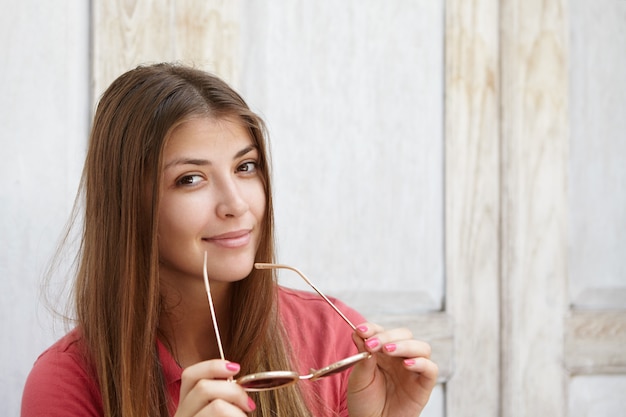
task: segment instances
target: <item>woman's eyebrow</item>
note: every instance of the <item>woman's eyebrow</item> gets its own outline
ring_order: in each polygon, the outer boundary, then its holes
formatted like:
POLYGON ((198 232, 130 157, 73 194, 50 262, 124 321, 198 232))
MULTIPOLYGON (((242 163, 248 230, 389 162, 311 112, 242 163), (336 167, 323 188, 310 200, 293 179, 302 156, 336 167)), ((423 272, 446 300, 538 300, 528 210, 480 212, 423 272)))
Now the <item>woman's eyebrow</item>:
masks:
POLYGON ((257 150, 257 146, 255 145, 251 145, 243 149, 236 153, 233 159, 237 159, 237 158, 241 157, 254 150, 257 150))
MULTIPOLYGON (((173 166, 180 165, 186 165, 207 166, 212 165, 212 162, 206 159, 192 158, 186 158, 184 157, 175 159, 167 163, 164 167, 165 170, 173 166)), ((257 145, 250 145, 239 151, 234 155, 233 159, 239 158, 247 154, 252 151, 257 150, 257 145)))
POLYGON ((179 158, 174 160, 167 163, 164 167, 164 169, 167 169, 173 166, 180 165, 191 165, 204 166, 211 165, 210 161, 205 159, 187 158, 179 158))

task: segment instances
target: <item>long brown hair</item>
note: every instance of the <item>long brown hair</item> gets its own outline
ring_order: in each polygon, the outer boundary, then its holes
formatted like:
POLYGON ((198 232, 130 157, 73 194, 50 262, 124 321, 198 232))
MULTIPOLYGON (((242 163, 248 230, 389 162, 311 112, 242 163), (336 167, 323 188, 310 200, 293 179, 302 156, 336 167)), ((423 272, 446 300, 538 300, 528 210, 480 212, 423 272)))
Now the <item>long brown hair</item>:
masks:
MULTIPOLYGON (((159 64, 139 67, 124 74, 114 81, 101 98, 94 119, 82 182, 84 201, 84 227, 75 292, 75 305, 78 323, 84 336, 86 351, 99 381, 105 417, 168 416, 168 400, 156 348, 159 314, 162 307, 158 273, 157 212, 159 204, 160 174, 164 144, 173 127, 189 116, 202 115, 216 118, 235 117, 247 128, 260 153, 259 165, 265 185, 267 205, 262 238, 256 260, 267 262, 274 261, 274 228, 269 160, 264 123, 235 91, 218 78, 199 70, 174 64, 159 64)), ((271 271, 252 270, 249 278, 236 282, 232 302, 232 323, 226 354, 229 359, 242 364, 242 374, 268 369, 291 369, 289 346, 277 316, 275 278, 271 271)), ((254 395, 258 407, 255 415, 309 416, 303 397, 296 385, 276 391, 254 395)))

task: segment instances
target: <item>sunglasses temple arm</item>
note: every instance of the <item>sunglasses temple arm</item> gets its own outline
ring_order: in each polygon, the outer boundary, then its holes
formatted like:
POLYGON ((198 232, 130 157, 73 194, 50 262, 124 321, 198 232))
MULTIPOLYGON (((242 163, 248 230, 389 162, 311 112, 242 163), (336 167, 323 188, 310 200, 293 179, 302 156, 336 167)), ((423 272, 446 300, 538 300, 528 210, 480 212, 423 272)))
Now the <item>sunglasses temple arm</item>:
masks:
POLYGON ((220 356, 222 360, 226 360, 225 359, 223 348, 220 334, 217 322, 209 283, 208 279, 207 264, 207 252, 204 252, 204 257, 203 274, 205 287, 208 298, 213 325, 218 345, 220 356))
POLYGON ((356 326, 326 297, 303 273, 296 268, 287 265, 277 264, 272 264, 256 263, 255 266, 258 269, 271 269, 278 268, 287 269, 292 271, 296 273, 312 288, 333 308, 352 329, 356 331, 356 326))

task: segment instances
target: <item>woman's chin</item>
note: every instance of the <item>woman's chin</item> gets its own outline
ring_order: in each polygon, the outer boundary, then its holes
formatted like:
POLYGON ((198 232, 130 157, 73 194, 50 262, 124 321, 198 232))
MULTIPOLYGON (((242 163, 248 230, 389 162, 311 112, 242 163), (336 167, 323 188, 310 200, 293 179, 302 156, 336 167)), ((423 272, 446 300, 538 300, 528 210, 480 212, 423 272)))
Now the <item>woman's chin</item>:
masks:
POLYGON ((253 268, 254 261, 249 261, 247 262, 242 262, 234 264, 227 264, 208 266, 208 273, 209 277, 212 281, 231 282, 236 282, 248 277, 253 268))

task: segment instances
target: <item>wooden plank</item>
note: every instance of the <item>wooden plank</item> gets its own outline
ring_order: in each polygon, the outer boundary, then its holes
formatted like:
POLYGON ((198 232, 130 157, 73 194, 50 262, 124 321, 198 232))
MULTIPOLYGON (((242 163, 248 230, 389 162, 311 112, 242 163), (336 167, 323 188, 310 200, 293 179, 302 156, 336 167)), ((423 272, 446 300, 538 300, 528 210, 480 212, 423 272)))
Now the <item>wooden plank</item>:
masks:
POLYGON ((615 116, 626 114, 626 38, 624 28, 626 21, 626 1, 614 0, 570 0, 569 5, 571 11, 570 94, 571 129, 569 183, 570 218, 569 235, 569 261, 571 304, 577 309, 626 309, 626 136, 626 118, 615 116))
POLYGON ((240 62, 240 0, 187 0, 183 2, 175 2, 175 31, 173 40, 175 49, 174 53, 175 59, 204 69, 212 72, 219 76, 232 85, 236 87, 239 80, 240 62))
POLYGON ((182 2, 171 0, 153 0, 149 2, 134 0, 95 0, 93 7, 93 61, 94 95, 96 100, 108 85, 120 74, 140 64, 168 61, 176 61, 196 66, 214 72, 229 82, 236 84, 239 65, 239 1, 211 0, 189 0, 182 2))
MULTIPOLYGON (((626 310, 626 288, 619 281, 625 279, 621 276, 617 275, 608 275, 602 284, 606 287, 600 289, 599 285, 593 287, 591 282, 589 287, 583 287, 570 282, 570 293, 571 295, 570 302, 574 309, 595 309, 600 310, 615 309, 626 310), (610 284, 612 280, 614 284, 610 284)), ((606 204, 616 204, 614 211, 623 209, 626 205, 620 205, 613 202, 606 204)), ((570 234, 570 248, 577 245, 570 234)), ((587 279, 591 280, 597 275, 593 275, 587 279)), ((587 242, 588 247, 594 244, 587 242)), ((591 256, 583 256, 588 260, 591 256)), ((572 253, 569 258, 571 260, 574 254, 572 253)), ((583 275, 579 275, 578 279, 583 278, 583 275)), ((569 270, 573 269, 571 262, 569 270)), ((615 234, 621 233, 617 230, 615 234)), ((593 251, 594 254, 599 252, 593 251)), ((591 221, 587 219, 585 222, 591 221)))
POLYGON ((172 43, 173 27, 171 20, 171 0, 153 0, 149 2, 137 0, 93 0, 92 13, 93 61, 94 97, 96 101, 107 86, 118 76, 125 71, 143 63, 174 60, 172 43))
POLYGON ((446 387, 446 414, 451 417, 479 415, 499 417, 499 272, 498 257, 499 223, 498 64, 498 2, 494 0, 473 1, 461 0, 447 0, 446 5, 446 106, 445 123, 446 205, 446 311, 454 319, 453 330, 454 337, 452 358, 454 368, 446 387))
POLYGON ((585 374, 626 374, 626 311, 621 311, 582 311, 576 312, 566 319, 565 356, 566 367, 572 375, 585 374))
MULTIPOLYGON (((0 294, 0 318, 4 342, 0 342, 0 357, 6 358, 2 366, 1 415, 19 417, 24 384, 37 357, 66 332, 61 313, 68 313, 70 277, 68 263, 61 261, 53 274, 46 274, 71 211, 81 176, 89 118, 89 6, 87 1, 42 2, 35 0, 2 3, 0 46, 2 50, 3 64, 0 73, 3 81, 0 99, 0 153, 3 158, 0 177, 0 274, 2 278, 0 294)), ((68 244, 64 249, 63 261, 74 256, 74 247, 68 244)))
POLYGON ((568 128, 567 105, 568 77, 566 5, 564 0, 505 0, 501 3, 501 49, 502 198, 502 378, 501 413, 503 417, 535 416, 540 415, 559 417, 566 415, 567 396, 566 377, 563 367, 564 316, 567 310, 567 196, 568 128))

